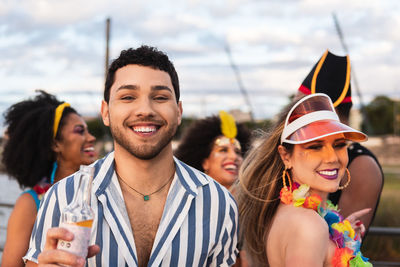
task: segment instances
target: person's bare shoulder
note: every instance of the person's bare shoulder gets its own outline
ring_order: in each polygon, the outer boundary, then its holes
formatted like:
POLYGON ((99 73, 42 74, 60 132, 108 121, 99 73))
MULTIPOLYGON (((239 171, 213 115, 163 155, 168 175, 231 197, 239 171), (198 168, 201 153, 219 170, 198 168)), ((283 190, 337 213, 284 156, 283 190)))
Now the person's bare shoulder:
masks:
POLYGON ((27 193, 23 193, 17 200, 14 206, 14 210, 13 211, 14 213, 20 215, 18 216, 22 216, 21 219, 26 219, 27 217, 31 217, 34 221, 37 212, 36 209, 36 205, 35 201, 31 195, 27 193))
POLYGON ((380 168, 376 161, 370 156, 366 155, 362 155, 357 157, 353 160, 349 166, 349 169, 352 175, 352 178, 356 178, 362 177, 364 182, 368 182, 372 183, 376 185, 382 183, 382 176, 380 168), (366 175, 368 178, 368 180, 365 179, 366 175))
POLYGON ((308 233, 307 236, 321 233, 323 234, 328 233, 329 229, 327 224, 323 218, 319 214, 313 210, 300 207, 296 207, 288 205, 285 205, 284 210, 284 214, 283 214, 285 218, 281 218, 287 221, 288 227, 290 227, 292 234, 296 236, 301 232, 302 233, 306 232, 306 230, 310 230, 314 229, 312 233, 308 233))
POLYGON ((25 193, 20 196, 17 200, 15 204, 14 208, 9 218, 7 232, 13 236, 19 236, 24 235, 27 243, 29 242, 30 233, 33 227, 37 212, 36 208, 36 204, 34 200, 30 194, 25 193))
POLYGON ((267 249, 270 255, 275 254, 280 256, 275 259, 278 262, 285 262, 285 266, 313 266, 317 262, 324 262, 327 251, 329 240, 329 231, 328 226, 323 218, 316 212, 312 210, 299 207, 295 207, 290 205, 280 205, 273 222, 268 238, 267 249), (276 245, 278 248, 274 252, 268 248, 268 245, 276 245))
POLYGON ((29 240, 35 219, 36 215, 36 204, 34 200, 30 194, 25 193, 20 196, 17 200, 13 210, 10 215, 8 222, 7 229, 7 233, 6 240, 3 252, 2 262, 2 266, 24 266, 22 258, 25 254, 28 248, 29 240))

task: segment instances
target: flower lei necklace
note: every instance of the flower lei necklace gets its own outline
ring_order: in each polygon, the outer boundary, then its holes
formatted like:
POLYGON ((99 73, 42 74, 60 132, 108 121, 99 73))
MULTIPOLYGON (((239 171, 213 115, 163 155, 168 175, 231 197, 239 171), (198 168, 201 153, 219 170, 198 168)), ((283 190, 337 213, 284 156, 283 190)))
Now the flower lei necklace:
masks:
POLYGON ((342 216, 339 213, 338 207, 334 205, 328 200, 326 201, 327 207, 323 208, 321 204, 322 202, 322 198, 316 194, 309 195, 309 185, 304 184, 300 185, 296 183, 291 183, 290 178, 288 179, 290 187, 287 187, 285 181, 285 173, 284 171, 283 180, 284 186, 280 192, 280 196, 281 202, 288 205, 292 205, 296 207, 302 207, 315 210, 322 218, 324 218, 329 227, 329 237, 336 245, 335 252, 331 263, 335 267, 368 267, 373 265, 363 256, 360 250, 361 242, 359 235, 357 235, 348 220, 343 220, 342 216))
POLYGON ((32 188, 37 194, 39 201, 41 201, 45 194, 51 186, 53 184, 48 183, 48 179, 47 178, 43 178, 43 180, 42 180, 32 188))

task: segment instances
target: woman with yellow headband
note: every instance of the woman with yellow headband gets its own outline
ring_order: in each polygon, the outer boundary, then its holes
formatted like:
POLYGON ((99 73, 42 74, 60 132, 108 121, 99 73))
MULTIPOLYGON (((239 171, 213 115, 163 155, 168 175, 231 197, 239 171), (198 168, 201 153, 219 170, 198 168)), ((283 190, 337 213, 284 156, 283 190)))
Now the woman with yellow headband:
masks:
POLYGON ((243 156, 249 146, 250 134, 246 127, 241 124, 236 124, 233 116, 223 111, 221 111, 218 117, 214 116, 199 120, 193 123, 184 134, 179 146, 175 152, 175 154, 180 160, 197 169, 206 173, 222 185, 229 189, 237 179, 240 166, 243 160, 243 156))
POLYGON ((56 97, 40 90, 38 95, 32 99, 25 100, 13 105, 5 112, 6 140, 2 160, 8 174, 18 182, 21 188, 27 188, 17 200, 8 222, 7 237, 2 258, 2 267, 9 266, 25 266, 22 259, 28 248, 29 240, 41 198, 50 186, 61 179, 76 172, 81 164, 87 165, 93 163, 97 157, 94 148, 95 138, 88 131, 86 123, 78 113, 67 103, 58 101, 56 97))

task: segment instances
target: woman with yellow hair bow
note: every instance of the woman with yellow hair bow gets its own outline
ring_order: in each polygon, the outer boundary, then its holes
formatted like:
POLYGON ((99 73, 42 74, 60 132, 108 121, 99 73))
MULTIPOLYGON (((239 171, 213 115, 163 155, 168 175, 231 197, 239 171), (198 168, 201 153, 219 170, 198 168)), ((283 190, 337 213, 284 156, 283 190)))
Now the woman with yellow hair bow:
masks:
POLYGON ((204 172, 221 184, 229 189, 237 179, 239 168, 243 160, 243 156, 250 144, 250 131, 242 124, 237 124, 234 119, 233 116, 224 111, 220 111, 219 116, 213 116, 198 120, 189 127, 184 134, 179 146, 174 154, 181 160, 191 166, 204 172))

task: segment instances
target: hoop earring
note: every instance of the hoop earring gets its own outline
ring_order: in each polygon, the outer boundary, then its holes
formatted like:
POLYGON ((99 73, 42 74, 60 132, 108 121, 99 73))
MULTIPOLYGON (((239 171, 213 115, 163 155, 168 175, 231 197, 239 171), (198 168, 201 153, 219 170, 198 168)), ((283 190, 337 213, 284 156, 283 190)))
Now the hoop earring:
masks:
POLYGON ((351 176, 349 171, 347 167, 346 170, 346 171, 348 179, 345 185, 341 186, 338 187, 338 190, 342 190, 348 186, 351 180, 351 176))
POLYGON ((287 168, 285 166, 285 170, 284 168, 282 175, 283 184, 284 188, 288 189, 287 185, 286 184, 286 176, 289 178, 287 178, 288 180, 290 193, 292 191, 292 187, 291 178, 289 174, 289 172, 287 172, 287 168))

